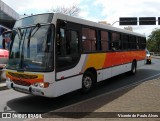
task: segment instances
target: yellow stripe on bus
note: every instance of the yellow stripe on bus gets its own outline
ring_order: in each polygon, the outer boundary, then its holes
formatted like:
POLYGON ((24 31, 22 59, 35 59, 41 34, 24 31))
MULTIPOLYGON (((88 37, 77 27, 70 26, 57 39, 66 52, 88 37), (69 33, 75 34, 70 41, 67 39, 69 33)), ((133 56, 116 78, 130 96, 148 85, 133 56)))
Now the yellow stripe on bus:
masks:
POLYGON ((89 54, 85 65, 83 71, 83 72, 87 69, 93 67, 97 70, 100 69, 104 68, 103 67, 106 56, 106 53, 102 54, 103 53, 99 54, 89 54))

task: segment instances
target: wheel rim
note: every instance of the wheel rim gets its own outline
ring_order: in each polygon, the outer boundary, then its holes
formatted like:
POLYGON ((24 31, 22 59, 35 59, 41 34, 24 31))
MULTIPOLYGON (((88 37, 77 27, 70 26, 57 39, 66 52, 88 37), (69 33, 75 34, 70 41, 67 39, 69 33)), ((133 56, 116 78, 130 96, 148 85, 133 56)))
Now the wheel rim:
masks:
POLYGON ((87 77, 89 76, 85 77, 83 83, 84 87, 88 89, 91 88, 92 84, 92 80, 91 77, 87 77))

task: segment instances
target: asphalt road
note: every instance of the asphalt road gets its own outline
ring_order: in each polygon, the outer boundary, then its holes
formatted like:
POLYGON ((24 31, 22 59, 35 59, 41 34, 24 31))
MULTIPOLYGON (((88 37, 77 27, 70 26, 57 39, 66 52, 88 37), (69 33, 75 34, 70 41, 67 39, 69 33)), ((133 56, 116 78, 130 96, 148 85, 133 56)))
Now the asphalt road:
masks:
POLYGON ((136 83, 137 83, 160 77, 160 59, 152 59, 152 64, 150 65, 146 65, 142 67, 137 70, 137 74, 133 76, 124 74, 117 76, 99 83, 95 89, 91 92, 87 94, 81 94, 80 92, 76 91, 72 93, 56 98, 47 98, 29 95, 17 92, 11 89, 7 90, 0 91, 0 112, 38 112, 45 113, 56 110, 57 109, 62 108, 66 106, 68 106, 84 101, 88 99, 93 98, 99 95, 113 91, 123 87, 134 85, 136 83))

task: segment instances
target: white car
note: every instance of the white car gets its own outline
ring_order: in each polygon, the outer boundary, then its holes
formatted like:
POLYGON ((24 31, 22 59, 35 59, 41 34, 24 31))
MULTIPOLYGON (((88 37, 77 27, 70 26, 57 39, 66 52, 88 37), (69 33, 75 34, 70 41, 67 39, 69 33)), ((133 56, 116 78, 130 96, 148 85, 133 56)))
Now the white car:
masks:
POLYGON ((151 56, 149 51, 146 51, 146 64, 151 64, 151 56))

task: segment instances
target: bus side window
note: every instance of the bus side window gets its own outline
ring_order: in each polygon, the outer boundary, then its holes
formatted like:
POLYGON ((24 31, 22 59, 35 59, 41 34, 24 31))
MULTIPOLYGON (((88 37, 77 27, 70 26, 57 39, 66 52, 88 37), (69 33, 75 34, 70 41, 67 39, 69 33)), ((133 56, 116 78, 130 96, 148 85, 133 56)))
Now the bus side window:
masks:
POLYGON ((96 49, 97 43, 96 30, 95 29, 87 28, 82 28, 82 43, 83 51, 86 52, 92 52, 96 51, 97 47, 96 49))
POLYGON ((112 50, 121 50, 121 45, 120 34, 118 33, 112 33, 112 50))
POLYGON ((68 36, 67 40, 69 40, 67 46, 67 51, 68 49, 67 53, 68 52, 67 54, 73 55, 76 54, 76 56, 79 52, 79 48, 78 50, 79 46, 79 41, 78 40, 79 36, 78 38, 78 32, 77 31, 69 30, 68 32, 68 36))
POLYGON ((57 47, 57 55, 65 55, 66 53, 66 40, 65 29, 63 28, 59 28, 58 32, 57 33, 56 45, 57 47))
POLYGON ((73 66, 77 61, 79 57, 79 35, 77 31, 71 30, 66 30, 62 28, 60 28, 57 33, 57 69, 59 70, 67 68, 73 66))
POLYGON ((100 37, 101 41, 101 47, 102 51, 106 51, 109 50, 109 41, 108 32, 104 31, 101 31, 100 35, 101 39, 100 37))
POLYGON ((128 46, 129 38, 127 34, 121 34, 122 44, 123 51, 124 50, 128 50, 129 47, 128 46))

